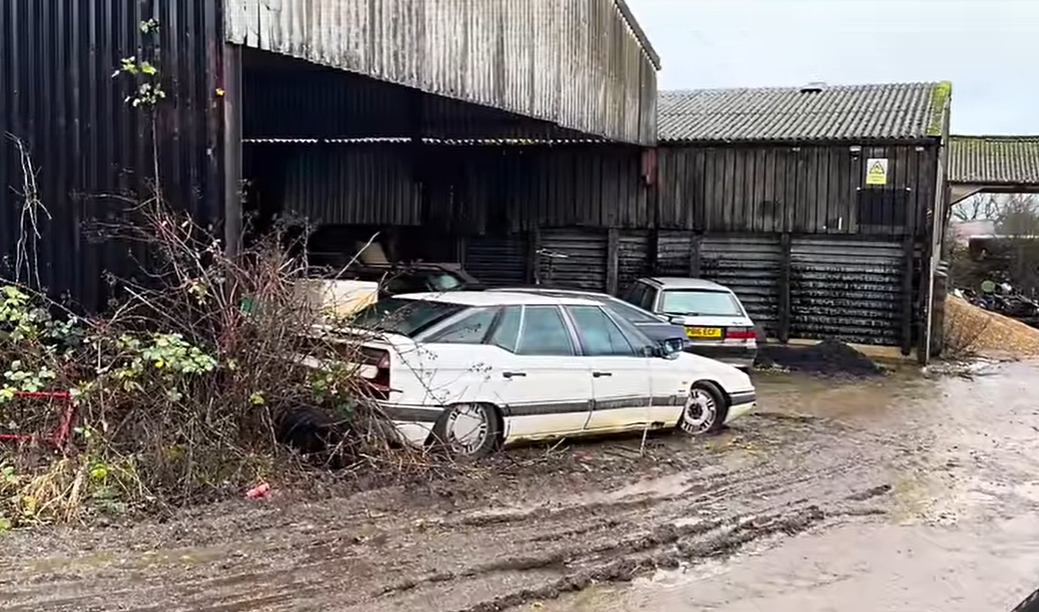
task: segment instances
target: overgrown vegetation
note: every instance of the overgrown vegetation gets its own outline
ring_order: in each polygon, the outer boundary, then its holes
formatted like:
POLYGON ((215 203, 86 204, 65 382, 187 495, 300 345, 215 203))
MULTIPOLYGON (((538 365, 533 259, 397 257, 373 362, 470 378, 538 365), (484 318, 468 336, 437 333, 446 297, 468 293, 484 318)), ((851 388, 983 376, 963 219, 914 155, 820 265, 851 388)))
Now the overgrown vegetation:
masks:
POLYGON ((316 313, 300 293, 304 264, 288 259, 276 234, 234 258, 226 255, 217 241, 188 219, 154 199, 133 210, 134 222, 109 228, 115 238, 143 242, 154 261, 148 286, 125 283, 125 295, 109 316, 86 319, 71 315, 24 286, 9 284, 0 288, 0 361, 5 369, 0 387, 0 411, 5 429, 36 432, 52 430, 60 408, 56 403, 19 397, 24 391, 69 390, 76 409, 75 429, 65 448, 55 450, 42 439, 7 448, 0 461, 0 527, 46 521, 69 521, 93 514, 175 505, 221 495, 294 468, 293 456, 278 442, 293 438, 293 429, 304 428, 311 444, 316 430, 338 446, 322 450, 322 459, 350 460, 386 445, 366 405, 358 401, 357 383, 348 367, 350 344, 333 345, 309 333, 316 313), (292 359, 302 351, 328 360, 330 368, 319 372, 292 359))
POLYGON ((316 307, 306 292, 306 262, 287 255, 296 249, 278 229, 230 255, 216 236, 164 201, 154 129, 165 96, 158 63, 158 21, 148 20, 140 24, 144 42, 136 56, 123 58, 112 76, 134 80, 127 108, 150 115, 154 157, 148 197, 117 196, 128 204, 124 216, 93 228, 102 237, 132 248, 139 256, 141 282, 108 278, 118 295, 104 315, 81 317, 50 299, 40 280, 35 245, 47 232, 39 223, 49 217, 36 189, 39 170, 32 163, 29 146, 12 135, 22 163, 22 223, 13 278, 0 279, 0 514, 0 532, 21 525, 82 520, 98 515, 170 508, 240 492, 258 481, 291 476, 302 468, 301 454, 335 464, 404 465, 401 453, 391 452, 386 424, 362 398, 361 382, 349 364, 359 362, 356 343, 336 341, 315 332, 316 307), (75 407, 69 438, 50 440, 43 433, 55 430, 69 401, 75 407), (327 368, 316 369, 302 364, 299 355, 321 359, 327 368), (36 392, 66 393, 68 401, 45 397, 25 397, 36 392), (8 435, 30 431, 33 437, 13 442, 8 435))

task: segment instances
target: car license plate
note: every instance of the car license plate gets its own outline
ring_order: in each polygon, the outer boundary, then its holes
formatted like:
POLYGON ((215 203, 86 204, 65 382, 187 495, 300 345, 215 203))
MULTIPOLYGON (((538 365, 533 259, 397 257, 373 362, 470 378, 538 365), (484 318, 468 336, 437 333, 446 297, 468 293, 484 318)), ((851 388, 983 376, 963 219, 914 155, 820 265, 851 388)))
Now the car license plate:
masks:
POLYGON ((691 338, 703 338, 714 339, 721 338, 722 334, 721 328, 701 327, 687 327, 686 330, 687 336, 691 338))

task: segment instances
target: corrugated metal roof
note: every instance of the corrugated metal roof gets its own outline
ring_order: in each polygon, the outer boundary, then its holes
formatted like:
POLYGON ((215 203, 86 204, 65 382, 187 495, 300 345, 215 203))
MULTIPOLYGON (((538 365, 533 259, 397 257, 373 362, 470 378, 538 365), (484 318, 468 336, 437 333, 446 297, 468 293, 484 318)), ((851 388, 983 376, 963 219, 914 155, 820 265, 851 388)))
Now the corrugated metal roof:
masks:
POLYGON ((297 58, 473 104, 487 106, 560 125, 564 128, 629 143, 651 145, 656 143, 656 82, 658 59, 625 3, 613 0, 224 0, 227 42, 297 58))
POLYGON ((661 92, 658 105, 659 140, 677 142, 711 141, 715 142, 913 140, 941 136, 951 88, 948 82, 860 85, 822 86, 814 90, 806 88, 743 88, 661 92))
POLYGON ((1039 185, 1039 135, 1033 136, 954 136, 950 137, 949 156, 949 182, 989 185, 1039 185))

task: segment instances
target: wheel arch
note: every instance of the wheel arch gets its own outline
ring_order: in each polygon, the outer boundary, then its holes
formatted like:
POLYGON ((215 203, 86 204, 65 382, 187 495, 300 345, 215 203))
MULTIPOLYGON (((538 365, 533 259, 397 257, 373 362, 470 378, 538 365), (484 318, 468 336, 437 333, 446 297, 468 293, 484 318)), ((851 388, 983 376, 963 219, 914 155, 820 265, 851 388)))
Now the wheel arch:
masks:
POLYGON ((724 407, 727 411, 732 405, 732 398, 731 396, 723 384, 716 380, 708 378, 701 378, 692 383, 691 387, 698 385, 707 384, 714 387, 718 391, 722 398, 724 405, 724 407))

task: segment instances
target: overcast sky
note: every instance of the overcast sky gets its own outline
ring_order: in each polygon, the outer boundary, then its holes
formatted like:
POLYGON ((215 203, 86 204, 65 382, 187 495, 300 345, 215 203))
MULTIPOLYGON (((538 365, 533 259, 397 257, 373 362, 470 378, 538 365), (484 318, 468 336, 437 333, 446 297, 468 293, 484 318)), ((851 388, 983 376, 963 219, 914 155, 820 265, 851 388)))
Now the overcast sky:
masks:
POLYGON ((727 87, 798 86, 814 80, 835 84, 853 84, 951 80, 953 87, 952 132, 964 134, 1039 134, 1039 0, 627 0, 663 61, 660 89, 688 89, 727 87))

